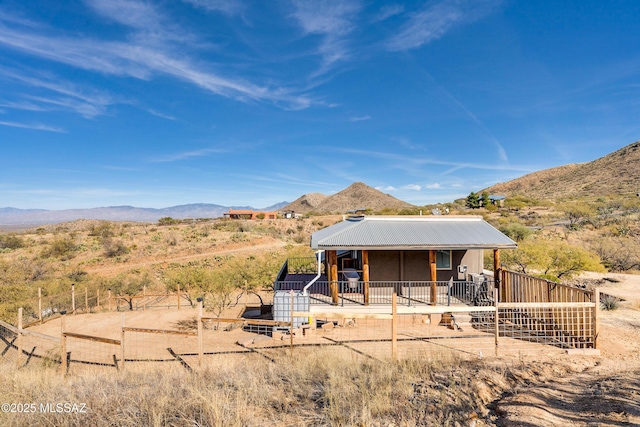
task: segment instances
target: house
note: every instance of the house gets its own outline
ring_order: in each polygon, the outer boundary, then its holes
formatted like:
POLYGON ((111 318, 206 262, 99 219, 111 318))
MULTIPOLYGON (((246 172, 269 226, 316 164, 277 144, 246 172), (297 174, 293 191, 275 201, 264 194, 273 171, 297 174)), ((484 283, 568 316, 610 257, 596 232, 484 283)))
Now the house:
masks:
POLYGON ((506 196, 502 195, 489 195, 489 199, 491 204, 498 207, 504 207, 504 202, 506 198, 506 196))
POLYGON ((317 271, 313 271, 314 263, 297 259, 288 260, 282 268, 275 283, 275 290, 293 290, 304 291, 310 295, 312 304, 362 304, 388 303, 390 293, 395 292, 405 304, 424 304, 449 303, 452 294, 466 294, 481 281, 487 286, 488 279, 483 276, 484 250, 493 250, 495 271, 500 267, 499 254, 501 249, 515 249, 517 244, 478 216, 404 216, 398 217, 356 216, 314 233, 311 237, 311 248, 317 252, 317 271))
POLYGON ((298 213, 292 210, 288 210, 283 212, 283 217, 286 219, 298 219, 303 217, 303 215, 302 213, 298 213))
POLYGON ((228 213, 227 211, 222 215, 226 218, 233 219, 245 219, 249 220, 264 219, 277 219, 277 212, 266 212, 249 210, 241 209, 236 209, 230 208, 228 213))

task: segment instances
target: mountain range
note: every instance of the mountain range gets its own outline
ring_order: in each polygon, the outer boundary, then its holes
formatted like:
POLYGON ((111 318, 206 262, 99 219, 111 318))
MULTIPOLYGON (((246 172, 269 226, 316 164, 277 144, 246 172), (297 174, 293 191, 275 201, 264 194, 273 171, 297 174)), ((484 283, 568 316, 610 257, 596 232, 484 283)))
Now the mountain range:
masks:
POLYGON ((593 161, 579 164, 571 164, 535 172, 507 182, 494 185, 484 190, 491 194, 511 196, 525 196, 530 198, 551 200, 566 198, 593 197, 636 197, 640 189, 640 141, 636 141, 614 152, 593 161))
POLYGON ((220 217, 231 208, 236 209, 249 209, 265 211, 279 211, 289 203, 285 201, 262 209, 255 209, 250 206, 233 206, 229 207, 213 204, 188 204, 158 209, 127 206, 116 206, 85 209, 52 210, 32 209, 0 208, 0 225, 26 225, 24 226, 56 223, 81 219, 94 219, 118 221, 131 221, 154 222, 163 217, 169 217, 177 219, 196 218, 213 218, 220 217))
MULTIPOLYGON (((345 213, 351 210, 362 210, 380 211, 384 209, 399 210, 413 205, 381 192, 361 182, 356 182, 343 190, 332 195, 317 193, 305 194, 291 203, 283 202, 261 209, 255 209, 249 206, 224 206, 213 204, 189 204, 158 209, 127 206, 118 206, 87 209, 54 210, 32 209, 0 208, 0 226, 29 226, 56 223, 81 219, 95 219, 121 221, 137 221, 154 222, 163 217, 170 217, 178 219, 195 218, 213 218, 220 217, 231 208, 238 209, 250 209, 264 211, 292 211, 303 214, 314 212, 322 214, 335 213, 345 213)), ((585 197, 637 197, 640 191, 640 140, 591 162, 566 165, 531 173, 516 179, 489 187, 483 190, 495 195, 520 196, 541 199, 555 199, 585 197)))

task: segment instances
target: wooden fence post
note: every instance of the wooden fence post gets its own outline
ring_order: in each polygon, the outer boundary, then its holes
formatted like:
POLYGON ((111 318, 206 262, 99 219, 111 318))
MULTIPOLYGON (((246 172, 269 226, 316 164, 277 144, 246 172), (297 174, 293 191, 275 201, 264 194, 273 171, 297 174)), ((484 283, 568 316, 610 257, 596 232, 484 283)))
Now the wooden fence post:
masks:
POLYGON ((495 313, 494 317, 495 323, 494 328, 495 328, 494 332, 495 336, 495 355, 498 356, 499 342, 499 304, 498 300, 499 296, 499 292, 498 288, 494 288, 494 295, 495 313))
POLYGON ((72 284, 72 291, 71 289, 72 295, 72 314, 75 314, 76 310, 75 299, 75 284, 72 284))
POLYGON ((201 297, 198 302, 198 317, 197 319, 198 323, 197 327, 198 339, 198 365, 201 366, 203 357, 203 323, 202 319, 203 315, 203 302, 201 297))
POLYGON ((291 355, 293 358, 293 346, 294 324, 294 319, 293 315, 294 309, 294 292, 292 288, 290 291, 290 329, 289 333, 290 337, 290 349, 291 355))
POLYGON ((392 335, 392 359, 396 361, 398 356, 397 353, 397 319, 398 321, 397 314, 397 294, 393 291, 392 298, 392 320, 391 329, 392 335))
POLYGON ((22 354, 22 340, 23 318, 23 307, 18 308, 17 327, 17 338, 16 340, 17 344, 17 348, 16 367, 19 368, 20 366, 20 358, 22 354))
POLYGON ((595 304, 594 311, 594 317, 593 324, 594 322, 593 337, 594 349, 599 349, 599 322, 600 300, 600 292, 598 288, 595 288, 593 296, 595 304))
POLYGON ((120 350, 121 354, 121 363, 122 371, 124 371, 125 367, 125 315, 123 312, 121 315, 121 342, 120 346, 121 346, 120 350))
POLYGON ((180 310, 180 286, 181 285, 177 284, 177 309, 180 310))
POLYGON ((146 303, 146 285, 143 285, 143 296, 142 301, 143 303, 142 310, 145 311, 146 303))
POLYGON ((111 289, 108 289, 108 311, 111 311, 111 289))
POLYGON ((38 317, 41 324, 43 322, 42 313, 42 290, 40 286, 38 289, 38 317))
POLYGON ((67 355, 66 357, 67 349, 65 332, 66 324, 66 313, 62 313, 61 316, 61 368, 60 370, 63 375, 65 375, 67 371, 67 355))

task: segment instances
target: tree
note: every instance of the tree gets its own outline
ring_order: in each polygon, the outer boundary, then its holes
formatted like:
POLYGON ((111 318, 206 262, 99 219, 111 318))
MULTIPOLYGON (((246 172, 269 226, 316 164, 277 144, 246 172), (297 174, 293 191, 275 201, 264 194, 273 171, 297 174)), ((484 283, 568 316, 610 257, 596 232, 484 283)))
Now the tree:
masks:
POLYGON ((148 273, 144 272, 145 273, 134 273, 122 274, 111 280, 109 284, 112 291, 120 298, 125 300, 128 304, 130 310, 133 310, 133 301, 135 296, 141 293, 144 287, 151 284, 151 280, 148 273))
POLYGON ((479 202, 482 207, 487 208, 490 206, 491 206, 491 201, 488 192, 484 191, 485 192, 482 192, 479 202))
POLYGON ((562 278, 569 278, 584 271, 605 271, 597 255, 589 251, 569 244, 565 241, 545 239, 536 241, 526 240, 518 244, 518 249, 511 251, 505 251, 502 260, 503 264, 525 274, 530 274, 558 280, 562 278))
POLYGON ((558 209, 564 213, 569 222, 568 228, 573 229, 577 229, 585 223, 589 221, 594 213, 593 209, 585 203, 577 202, 573 202, 571 203, 566 203, 559 206, 558 209))
POLYGON ((474 192, 471 192, 468 197, 467 195, 465 206, 472 209, 476 209, 480 207, 480 200, 478 194, 474 192))
POLYGON ((510 238, 518 242, 524 241, 528 237, 532 234, 532 230, 526 226, 518 222, 513 222, 499 228, 499 230, 510 238))
POLYGON ((211 283, 215 280, 211 268, 203 265, 190 265, 184 266, 176 264, 175 268, 169 269, 164 272, 163 279, 168 291, 175 292, 179 288, 183 296, 185 296, 192 307, 195 307, 197 298, 201 297, 204 298, 205 294, 209 291, 211 283))

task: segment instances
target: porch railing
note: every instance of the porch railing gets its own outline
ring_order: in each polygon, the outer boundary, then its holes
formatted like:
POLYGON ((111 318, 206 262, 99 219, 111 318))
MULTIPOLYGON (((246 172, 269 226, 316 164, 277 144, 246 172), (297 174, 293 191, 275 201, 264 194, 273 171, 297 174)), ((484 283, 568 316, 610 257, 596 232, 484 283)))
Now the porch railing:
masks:
MULTIPOLYGON (((480 306, 493 304, 493 292, 494 286, 492 281, 485 280, 484 282, 462 281, 383 281, 355 282, 343 281, 333 282, 325 281, 316 281, 309 288, 310 304, 353 305, 364 305, 391 304, 392 294, 396 292, 398 304, 410 306, 417 305, 434 305, 468 304, 480 306), (434 285, 436 290, 435 295, 435 302, 432 297, 434 285)), ((301 290, 309 283, 305 281, 276 281, 274 287, 275 291, 284 290, 301 290)))

